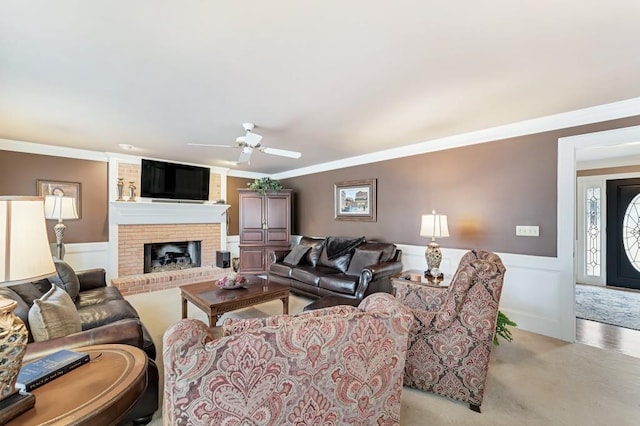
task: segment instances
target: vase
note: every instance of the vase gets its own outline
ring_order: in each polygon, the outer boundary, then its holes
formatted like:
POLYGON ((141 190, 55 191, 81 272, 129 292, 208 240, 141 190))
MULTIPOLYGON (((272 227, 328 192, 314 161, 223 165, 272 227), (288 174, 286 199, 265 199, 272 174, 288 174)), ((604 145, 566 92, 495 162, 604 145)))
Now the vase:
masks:
POLYGON ((0 364, 3 368, 0 368, 0 400, 16 392, 15 387, 16 381, 27 346, 28 334, 26 327, 20 318, 13 313, 17 305, 16 301, 4 298, 0 298, 0 364))
POLYGON ((117 192, 118 196, 116 200, 117 201, 124 201, 123 194, 124 186, 124 182, 123 178, 118 178, 117 181, 117 192))
POLYGON ((130 181, 129 184, 129 199, 126 201, 133 202, 137 200, 135 200, 136 194, 136 187, 134 181, 130 181))
POLYGON ((237 257, 233 257, 232 260, 232 267, 234 272, 238 272, 239 268, 239 258, 237 257))

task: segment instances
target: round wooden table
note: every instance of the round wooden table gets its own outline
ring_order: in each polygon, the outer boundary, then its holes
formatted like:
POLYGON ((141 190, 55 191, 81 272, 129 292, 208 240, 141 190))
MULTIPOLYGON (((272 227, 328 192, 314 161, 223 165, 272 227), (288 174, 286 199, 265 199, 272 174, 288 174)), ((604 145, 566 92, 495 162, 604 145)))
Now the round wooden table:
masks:
POLYGON ((12 420, 8 425, 76 425, 91 424, 92 426, 113 424, 122 418, 144 392, 146 387, 147 356, 141 349, 128 345, 108 344, 77 348, 73 351, 89 353, 91 361, 33 390, 36 400, 34 407, 12 420))

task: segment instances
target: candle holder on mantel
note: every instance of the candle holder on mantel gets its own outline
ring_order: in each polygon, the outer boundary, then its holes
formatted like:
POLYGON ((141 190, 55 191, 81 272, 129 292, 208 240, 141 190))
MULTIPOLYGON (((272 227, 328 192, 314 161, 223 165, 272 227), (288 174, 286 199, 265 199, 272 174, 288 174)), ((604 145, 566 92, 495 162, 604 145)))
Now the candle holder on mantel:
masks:
POLYGON ((123 197, 124 185, 124 178, 117 178, 117 193, 118 197, 117 197, 116 201, 125 201, 123 197))
POLYGON ((127 201, 131 202, 135 202, 136 192, 136 187, 134 181, 130 181, 129 184, 129 198, 127 201))

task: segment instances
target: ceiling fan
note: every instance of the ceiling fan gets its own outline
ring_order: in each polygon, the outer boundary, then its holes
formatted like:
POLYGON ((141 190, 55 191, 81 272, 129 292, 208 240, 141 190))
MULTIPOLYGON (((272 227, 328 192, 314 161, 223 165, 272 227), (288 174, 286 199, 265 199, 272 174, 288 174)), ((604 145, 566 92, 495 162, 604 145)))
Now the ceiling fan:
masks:
POLYGON ((199 144, 197 143, 188 143, 188 145, 195 146, 220 147, 233 148, 240 148, 241 152, 237 163, 241 163, 248 162, 254 150, 257 150, 266 154, 275 155, 296 159, 300 158, 302 154, 299 152, 274 148, 266 147, 261 145, 262 136, 253 132, 255 125, 252 123, 243 123, 242 126, 246 132, 246 136, 241 136, 236 139, 236 145, 199 144))

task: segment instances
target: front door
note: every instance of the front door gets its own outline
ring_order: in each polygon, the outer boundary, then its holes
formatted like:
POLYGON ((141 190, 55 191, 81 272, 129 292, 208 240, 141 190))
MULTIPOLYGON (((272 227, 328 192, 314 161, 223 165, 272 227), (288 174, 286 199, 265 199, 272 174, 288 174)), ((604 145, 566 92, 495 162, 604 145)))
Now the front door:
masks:
POLYGON ((640 179, 607 180, 607 253, 606 257, 607 267, 607 285, 619 287, 623 287, 640 290, 640 179))

